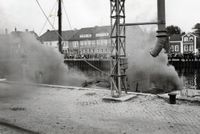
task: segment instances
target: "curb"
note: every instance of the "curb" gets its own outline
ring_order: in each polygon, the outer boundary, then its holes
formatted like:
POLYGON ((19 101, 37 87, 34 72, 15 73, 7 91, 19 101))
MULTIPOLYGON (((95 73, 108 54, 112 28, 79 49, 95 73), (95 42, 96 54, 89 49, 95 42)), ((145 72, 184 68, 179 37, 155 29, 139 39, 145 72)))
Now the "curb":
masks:
POLYGON ((77 87, 75 86, 67 86, 57 85, 45 84, 31 83, 27 83, 14 81, 2 80, 0 80, 0 83, 13 84, 20 85, 35 86, 45 87, 54 88, 69 89, 79 89, 80 91, 80 89, 84 90, 88 90, 92 88, 77 87))

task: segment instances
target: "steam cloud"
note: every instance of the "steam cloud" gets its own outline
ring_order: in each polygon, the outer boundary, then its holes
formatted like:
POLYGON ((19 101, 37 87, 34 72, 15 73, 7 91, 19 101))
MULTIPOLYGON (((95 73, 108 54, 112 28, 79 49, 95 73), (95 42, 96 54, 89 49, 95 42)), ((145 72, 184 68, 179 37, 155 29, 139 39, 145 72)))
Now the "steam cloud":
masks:
POLYGON ((156 58, 151 57, 149 53, 151 47, 152 48, 153 48, 156 42, 156 38, 155 34, 151 33, 145 33, 138 27, 132 27, 127 29, 127 45, 129 68, 127 72, 130 85, 131 89, 135 91, 137 83, 138 83, 138 90, 145 92, 149 90, 154 88, 162 90, 161 92, 168 92, 172 90, 177 90, 182 88, 182 82, 173 66, 169 65, 168 64, 168 59, 167 55, 163 52, 161 52, 159 56, 156 58))
POLYGON ((87 79, 81 72, 75 71, 69 71, 68 67, 64 64, 62 55, 55 50, 49 47, 43 45, 31 34, 27 32, 15 32, 10 35, 4 35, 0 37, 0 60, 1 64, 0 69, 0 77, 3 77, 9 80, 38 83, 52 84, 56 84, 76 86, 80 86, 82 82, 87 79))

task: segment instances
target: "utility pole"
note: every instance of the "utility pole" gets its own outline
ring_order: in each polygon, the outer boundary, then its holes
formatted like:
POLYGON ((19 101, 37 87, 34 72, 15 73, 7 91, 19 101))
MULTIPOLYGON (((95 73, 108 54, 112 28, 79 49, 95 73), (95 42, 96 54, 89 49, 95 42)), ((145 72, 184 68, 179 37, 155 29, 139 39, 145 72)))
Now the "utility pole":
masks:
POLYGON ((111 18, 111 44, 112 48, 111 53, 111 76, 110 80, 111 86, 111 93, 112 97, 121 97, 122 93, 122 89, 123 90, 127 91, 127 81, 126 70, 128 67, 127 63, 126 50, 126 44, 125 25, 125 0, 110 0, 111 18))
POLYGON ((58 38, 58 49, 60 53, 63 53, 62 46, 62 0, 58 0, 58 35, 59 33, 58 38))

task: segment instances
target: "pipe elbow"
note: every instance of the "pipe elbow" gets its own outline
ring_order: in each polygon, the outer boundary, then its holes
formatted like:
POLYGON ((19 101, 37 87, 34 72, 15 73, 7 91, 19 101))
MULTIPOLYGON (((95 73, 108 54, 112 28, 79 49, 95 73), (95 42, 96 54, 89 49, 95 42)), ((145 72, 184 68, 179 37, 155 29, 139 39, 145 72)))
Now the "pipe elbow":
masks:
POLYGON ((157 57, 164 47, 165 47, 166 43, 166 38, 158 38, 155 46, 150 52, 150 55, 153 57, 157 57))

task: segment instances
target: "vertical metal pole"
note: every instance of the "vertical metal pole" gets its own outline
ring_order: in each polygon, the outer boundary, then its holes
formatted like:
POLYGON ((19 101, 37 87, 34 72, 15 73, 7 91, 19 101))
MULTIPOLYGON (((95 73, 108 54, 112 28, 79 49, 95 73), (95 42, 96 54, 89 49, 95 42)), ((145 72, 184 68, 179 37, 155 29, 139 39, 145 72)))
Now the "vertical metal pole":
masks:
POLYGON ((121 72, 120 65, 120 61, 119 57, 120 55, 120 51, 119 47, 120 49, 120 43, 119 45, 120 41, 119 39, 120 33, 120 19, 119 14, 120 16, 119 7, 119 0, 116 0, 116 55, 115 60, 117 64, 116 67, 116 73, 117 77, 116 79, 116 83, 118 90, 120 96, 121 94, 121 80, 119 76, 121 75, 120 70, 121 72))
POLYGON ((60 53, 63 53, 62 46, 62 0, 58 0, 58 35, 59 33, 58 40, 58 48, 60 53))
POLYGON ((157 0, 157 9, 158 23, 158 31, 166 31, 166 27, 165 12, 165 0, 157 0))
POLYGON ((110 0, 111 6, 111 43, 112 47, 111 54, 111 93, 113 97, 120 97, 122 93, 122 89, 126 91, 127 87, 126 86, 126 72, 127 66, 123 63, 127 63, 124 61, 128 59, 126 57, 125 36, 125 7, 124 9, 125 4, 125 0, 110 0), (116 95, 113 93, 116 92, 116 95))

